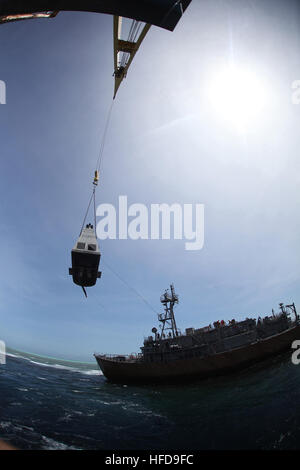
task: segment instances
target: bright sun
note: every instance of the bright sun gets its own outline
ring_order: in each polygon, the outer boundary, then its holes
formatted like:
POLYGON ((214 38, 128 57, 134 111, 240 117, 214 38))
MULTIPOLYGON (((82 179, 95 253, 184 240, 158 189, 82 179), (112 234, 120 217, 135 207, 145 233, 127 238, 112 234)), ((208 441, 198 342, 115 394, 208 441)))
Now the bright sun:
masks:
POLYGON ((254 72, 248 69, 231 65, 219 70, 210 81, 208 88, 208 94, 210 101, 220 117, 240 131, 246 131, 256 125, 261 115, 266 103, 267 88, 254 72))

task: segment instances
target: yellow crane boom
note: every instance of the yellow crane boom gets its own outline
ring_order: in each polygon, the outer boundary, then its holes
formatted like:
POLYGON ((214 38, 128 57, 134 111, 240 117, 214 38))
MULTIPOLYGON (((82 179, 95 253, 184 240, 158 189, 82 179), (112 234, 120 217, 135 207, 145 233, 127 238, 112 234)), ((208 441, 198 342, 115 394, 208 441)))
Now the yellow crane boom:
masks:
POLYGON ((140 46, 151 26, 150 24, 146 23, 143 28, 137 40, 135 41, 121 40, 122 24, 122 17, 115 15, 114 18, 113 32, 114 44, 114 72, 115 82, 113 99, 115 98, 116 94, 121 83, 126 76, 127 72, 134 57, 140 46), (118 55, 120 52, 127 53, 127 57, 128 57, 124 66, 119 64, 118 55))

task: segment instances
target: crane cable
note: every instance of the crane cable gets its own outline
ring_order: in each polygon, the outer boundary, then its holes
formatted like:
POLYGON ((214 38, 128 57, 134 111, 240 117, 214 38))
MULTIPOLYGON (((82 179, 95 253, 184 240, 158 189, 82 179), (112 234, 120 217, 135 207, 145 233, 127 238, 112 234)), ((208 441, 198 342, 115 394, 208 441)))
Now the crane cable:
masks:
MULTIPOLYGON (((130 29, 127 40, 127 42, 135 42, 138 36, 142 23, 142 22, 133 19, 130 29)), ((121 67, 125 68, 130 56, 130 52, 123 52, 119 65, 119 67, 121 67)))
MULTIPOLYGON (((95 197, 96 189, 98 184, 100 171, 103 160, 103 156, 106 138, 109 125, 111 117, 114 100, 113 99, 110 107, 108 113, 102 137, 100 147, 99 153, 94 174, 92 194, 89 200, 86 212, 83 221, 80 233, 81 234, 85 224, 86 220, 92 202, 93 200, 94 224, 95 235, 96 233, 96 206, 95 197)), ((157 314, 157 311, 153 307, 136 289, 131 286, 112 268, 108 264, 104 262, 104 263, 118 278, 122 282, 144 302, 153 312, 157 314)), ((127 41, 131 42, 135 42, 141 27, 141 22, 133 20, 131 26, 128 37, 127 41)), ((130 53, 123 53, 119 66, 125 67, 130 56, 130 53)), ((87 298, 86 292, 83 286, 84 293, 87 298)))
MULTIPOLYGON (((98 184, 101 166, 103 159, 103 155, 106 138, 107 133, 109 125, 113 107, 114 99, 113 99, 110 107, 108 113, 102 137, 100 147, 99 153, 94 174, 93 187, 92 194, 90 198, 86 212, 83 221, 80 233, 80 235, 85 224, 92 200, 94 201, 94 227, 96 233, 96 211, 95 194, 96 188, 98 184)), ((138 36, 142 23, 141 21, 133 20, 130 28, 127 40, 129 42, 135 42, 138 36)), ((129 58, 130 54, 125 51, 122 55, 119 67, 121 66, 125 67, 129 58)))
POLYGON ((118 279, 123 283, 138 297, 143 301, 145 305, 155 313, 157 314, 158 313, 150 303, 133 287, 116 272, 107 262, 103 261, 102 262, 118 279))
POLYGON ((113 100, 109 109, 101 141, 99 153, 95 169, 94 176, 92 194, 90 197, 85 215, 83 221, 80 232, 80 234, 82 233, 91 204, 93 200, 94 216, 94 228, 96 233, 96 207, 95 196, 96 188, 98 184, 101 165, 103 161, 103 155, 106 137, 108 129, 113 107, 114 100, 113 100))
POLYGON ((114 104, 114 100, 112 100, 111 106, 110 106, 106 121, 100 147, 99 154, 97 161, 96 167, 95 171, 101 172, 100 171, 101 164, 103 160, 103 155, 106 138, 107 133, 110 120, 112 112, 113 104, 114 104))
MULTIPOLYGON (((95 188, 94 186, 92 194, 89 200, 88 206, 85 214, 81 228, 79 236, 80 235, 81 235, 83 229, 85 224, 86 220, 90 207, 92 201, 94 198, 94 208, 95 206, 95 188)), ((94 211, 94 222, 96 219, 95 208, 94 211)))

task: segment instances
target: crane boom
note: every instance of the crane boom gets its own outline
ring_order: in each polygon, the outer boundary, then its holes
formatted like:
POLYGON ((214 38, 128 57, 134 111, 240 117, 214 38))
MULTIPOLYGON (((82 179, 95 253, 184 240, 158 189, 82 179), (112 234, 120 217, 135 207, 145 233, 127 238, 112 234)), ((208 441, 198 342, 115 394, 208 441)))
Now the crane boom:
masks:
POLYGON ((71 0, 28 0, 24 1, 8 0, 0 0, 0 24, 8 21, 12 21, 14 17, 23 16, 29 18, 40 17, 33 14, 40 14, 55 13, 59 11, 87 11, 107 14, 116 15, 155 25, 171 31, 173 31, 184 12, 192 0, 93 0, 77 0, 76 2, 71 0))
POLYGON ((126 41, 121 39, 122 23, 122 17, 114 15, 114 34, 113 32, 114 39, 114 73, 115 81, 114 94, 113 99, 115 98, 116 94, 121 83, 126 76, 129 67, 134 57, 151 26, 149 23, 145 24, 137 40, 138 41, 126 41), (126 62, 124 66, 120 65, 118 59, 118 55, 120 52, 127 53, 127 58, 126 62))

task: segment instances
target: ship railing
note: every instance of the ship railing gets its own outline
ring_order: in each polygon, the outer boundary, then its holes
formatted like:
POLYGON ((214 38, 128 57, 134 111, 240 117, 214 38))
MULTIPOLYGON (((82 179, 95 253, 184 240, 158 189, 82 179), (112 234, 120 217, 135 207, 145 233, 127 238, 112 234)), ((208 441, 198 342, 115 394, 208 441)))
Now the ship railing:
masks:
POLYGON ((111 354, 95 353, 95 356, 98 356, 102 358, 116 361, 125 362, 136 362, 137 360, 141 360, 143 356, 142 353, 121 354, 111 354))
MULTIPOLYGON (((168 334, 164 334, 163 338, 160 333, 157 339, 160 340, 164 340, 173 339, 177 337, 183 336, 183 335, 180 329, 177 329, 177 336, 176 334, 173 338, 173 335, 169 336, 168 334)), ((145 341, 147 342, 149 341, 154 343, 155 341, 155 335, 151 336, 144 336, 144 343, 145 341)))

